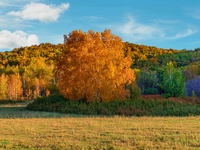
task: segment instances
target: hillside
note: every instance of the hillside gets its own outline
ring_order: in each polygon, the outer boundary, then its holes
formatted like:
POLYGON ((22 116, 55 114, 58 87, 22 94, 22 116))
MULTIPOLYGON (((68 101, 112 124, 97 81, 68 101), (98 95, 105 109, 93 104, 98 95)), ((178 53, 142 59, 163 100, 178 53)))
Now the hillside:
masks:
MULTIPOLYGON (((19 80, 18 88, 19 92, 14 98, 12 95, 12 99, 31 99, 40 96, 58 92, 55 85, 56 81, 54 77, 53 78, 54 62, 57 56, 62 53, 63 44, 54 45, 49 43, 43 43, 39 45, 35 45, 27 47, 16 48, 9 52, 0 52, 0 82, 7 84, 14 85, 14 79, 15 81, 19 80), (12 74, 12 80, 10 79, 12 74)), ((153 46, 140 45, 126 42, 124 42, 124 49, 123 49, 125 56, 131 57, 133 61, 132 68, 134 69, 137 76, 136 81, 136 90, 138 87, 141 91, 141 94, 162 94, 163 92, 159 85, 162 83, 163 70, 167 64, 167 63, 172 62, 175 68, 180 68, 186 80, 192 79, 198 77, 200 74, 200 68, 199 64, 200 58, 200 50, 198 49, 188 51, 186 50, 179 50, 158 48, 153 46)), ((2 94, 0 94, 0 99, 7 99, 9 94, 6 88, 2 86, 0 90, 2 94)), ((12 89, 11 85, 9 92, 12 89)))

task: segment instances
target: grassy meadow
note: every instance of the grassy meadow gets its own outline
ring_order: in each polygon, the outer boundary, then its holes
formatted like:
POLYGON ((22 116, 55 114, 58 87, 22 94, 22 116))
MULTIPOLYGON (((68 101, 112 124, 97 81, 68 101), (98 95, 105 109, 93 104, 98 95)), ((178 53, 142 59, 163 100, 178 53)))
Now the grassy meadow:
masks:
POLYGON ((32 111, 26 110, 25 107, 26 103, 21 103, 19 104, 5 105, 0 105, 0 149, 75 149, 73 150, 81 149, 153 149, 178 149, 182 150, 187 149, 198 149, 200 146, 200 117, 126 117, 121 117, 117 116, 111 117, 104 117, 84 116, 70 115, 55 113, 32 111))

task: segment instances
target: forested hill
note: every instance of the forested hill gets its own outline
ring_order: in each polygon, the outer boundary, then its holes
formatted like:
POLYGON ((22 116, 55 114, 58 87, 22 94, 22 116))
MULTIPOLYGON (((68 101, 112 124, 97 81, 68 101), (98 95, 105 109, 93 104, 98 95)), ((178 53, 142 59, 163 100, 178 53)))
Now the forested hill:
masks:
MULTIPOLYGON (((37 46, 35 45, 27 47, 17 48, 9 52, 0 52, 0 100, 5 99, 21 100, 26 99, 34 99, 43 95, 47 95, 57 93, 56 82, 53 73, 54 67, 54 63, 57 55, 61 54, 64 47, 63 44, 54 45, 49 43, 44 43, 37 46)), ((176 67, 180 67, 183 74, 187 81, 193 79, 200 76, 200 49, 196 49, 191 51, 183 50, 166 49, 158 48, 151 46, 139 45, 126 42, 125 41, 123 50, 125 55, 132 58, 133 61, 132 68, 135 69, 137 77, 136 78, 137 85, 141 90, 141 94, 153 94, 162 93, 158 85, 162 83, 162 75, 167 63, 171 62, 176 67)))
POLYGON ((195 64, 199 64, 197 63, 200 62, 200 48, 196 48, 195 50, 183 50, 167 49, 159 48, 152 46, 139 45, 126 42, 124 50, 126 55, 130 56, 133 60, 134 63, 133 63, 132 67, 135 68, 142 69, 140 68, 147 67, 152 69, 164 66, 168 63, 171 62, 173 63, 175 67, 182 67, 195 64))
POLYGON ((179 50, 169 49, 158 48, 154 46, 150 46, 134 44, 133 43, 125 42, 124 45, 125 45, 124 47, 125 55, 131 57, 133 61, 133 63, 132 67, 135 68, 150 67, 150 66, 158 63, 158 57, 165 54, 168 54, 172 55, 180 52, 179 50))
MULTIPOLYGON (((159 48, 152 46, 140 45, 127 42, 124 42, 124 51, 125 55, 131 57, 133 61, 133 65, 132 66, 133 68, 137 68, 150 67, 150 68, 163 66, 164 65, 171 61, 175 66, 176 67, 180 67, 189 65, 195 62, 196 62, 200 61, 200 49, 196 49, 191 51, 183 50, 167 49, 159 48)), ((32 58, 36 58, 41 57, 45 58, 45 62, 48 64, 53 64, 56 55, 60 54, 63 48, 63 44, 54 45, 54 44, 47 43, 43 43, 39 45, 35 45, 27 47, 16 48, 9 52, 0 52, 0 67, 13 66, 28 66, 30 63, 32 58)))
MULTIPOLYGON (((29 64, 31 58, 36 57, 42 57, 46 58, 47 63, 52 63, 56 55, 60 53, 63 48, 63 44, 54 45, 49 43, 43 43, 37 46, 35 45, 27 47, 16 48, 9 52, 0 52, 0 65, 3 66, 8 66, 6 65, 13 66, 17 66, 15 65, 21 66, 25 66, 29 64)), ((133 62, 136 62, 150 59, 155 58, 163 54, 173 54, 179 52, 178 50, 157 48, 152 46, 139 45, 126 42, 124 43, 125 47, 124 48, 125 54, 130 56, 133 60, 133 62)))
POLYGON ((45 58, 47 64, 52 64, 56 55, 60 53, 63 48, 63 44, 54 45, 49 43, 43 43, 39 45, 35 45, 27 47, 16 48, 9 52, 0 52, 0 66, 4 66, 4 67, 8 65, 11 66, 26 66, 30 64, 32 58, 42 57, 45 58))

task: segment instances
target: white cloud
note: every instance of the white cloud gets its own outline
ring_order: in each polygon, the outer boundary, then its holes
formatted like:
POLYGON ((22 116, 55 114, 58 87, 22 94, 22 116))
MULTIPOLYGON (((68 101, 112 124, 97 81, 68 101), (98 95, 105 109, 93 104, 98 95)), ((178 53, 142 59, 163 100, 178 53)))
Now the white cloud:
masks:
POLYGON ((118 26, 117 27, 118 32, 122 34, 128 38, 130 39, 131 38, 134 42, 137 41, 141 40, 148 39, 156 37, 164 37, 164 34, 160 28, 154 25, 148 25, 142 24, 136 21, 133 17, 129 15, 128 17, 128 21, 125 24, 118 26))
POLYGON ((17 11, 12 11, 8 13, 7 14, 7 15, 16 16, 20 17, 26 20, 40 20, 42 22, 52 22, 57 20, 62 12, 69 9, 69 3, 62 3, 61 5, 57 6, 52 5, 48 5, 41 3, 36 3, 32 2, 32 3, 25 5, 25 7, 21 9, 23 10, 17 11))
POLYGON ((39 44, 39 42, 38 38, 35 34, 31 34, 29 35, 26 33, 22 31, 18 31, 20 30, 13 32, 11 32, 7 30, 3 30, 1 31, 0 32, 0 48, 6 48, 11 49, 19 47, 29 46, 33 45, 37 44, 35 45, 39 44))
POLYGON ((196 33, 197 31, 195 28, 195 27, 186 28, 184 32, 184 29, 176 28, 178 27, 173 25, 176 24, 180 24, 183 26, 181 27, 188 25, 178 20, 162 20, 164 19, 152 20, 155 23, 153 24, 144 24, 140 22, 138 22, 135 18, 130 15, 127 15, 129 16, 125 16, 128 18, 126 22, 124 23, 112 25, 109 27, 111 28, 123 38, 123 40, 125 40, 138 43, 138 42, 150 40, 167 40, 178 39, 186 37, 196 33))
POLYGON ((197 32, 196 30, 188 29, 187 30, 187 31, 181 33, 177 33, 175 36, 168 38, 170 39, 174 39, 183 38, 191 35, 197 32))

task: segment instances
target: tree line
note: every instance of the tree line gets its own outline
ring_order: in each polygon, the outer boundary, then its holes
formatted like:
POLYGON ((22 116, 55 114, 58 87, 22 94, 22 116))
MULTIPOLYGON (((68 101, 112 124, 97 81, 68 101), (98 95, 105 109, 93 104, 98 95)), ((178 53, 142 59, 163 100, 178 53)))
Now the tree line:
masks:
MULTIPOLYGON (((193 92, 198 96, 198 87, 196 84, 199 79, 200 71, 200 67, 199 63, 200 59, 200 51, 198 48, 194 50, 179 50, 158 48, 153 46, 140 45, 127 42, 122 42, 119 37, 112 35, 111 30, 106 30, 102 33, 90 31, 86 32, 78 31, 74 31, 67 36, 65 36, 65 43, 56 45, 48 43, 44 43, 27 47, 16 48, 9 52, 0 52, 0 99, 10 99, 14 100, 33 99, 41 96, 45 96, 59 92, 56 86, 57 82, 63 94, 68 94, 66 97, 77 99, 81 97, 76 93, 84 93, 81 91, 82 85, 86 86, 82 90, 88 89, 81 99, 92 97, 96 94, 96 100, 101 98, 98 95, 100 91, 109 91, 108 89, 112 89, 113 96, 120 92, 114 89, 121 89, 122 92, 128 86, 126 82, 122 77, 126 78, 131 76, 129 71, 122 76, 121 72, 130 65, 134 73, 132 83, 128 87, 133 97, 142 94, 163 94, 166 96, 180 96, 187 92, 190 96, 193 92), (59 81, 63 67, 69 69, 60 83, 59 81), (61 83, 74 85, 72 89, 67 89, 72 92, 65 92, 67 91, 61 83), (81 83, 74 81, 77 79, 65 80, 68 79, 73 76, 81 79, 81 83), (92 93, 100 82, 101 84, 97 91, 92 93), (94 68, 92 67, 99 64, 100 68, 94 68), (85 80, 92 76, 92 81, 85 80), (84 71, 84 76, 79 74, 84 71), (68 62, 66 66, 62 65, 68 62), (180 87, 186 87, 185 90, 180 87), (101 74, 106 75, 104 78, 101 74), (86 68, 90 68, 89 72, 86 68), (75 71, 79 72, 76 75, 75 71), (76 94, 76 97, 71 96, 76 94)), ((108 97, 112 94, 108 93, 104 98, 105 100, 110 101, 108 97)), ((121 95, 125 93, 126 89, 121 95)), ((114 97, 109 98, 113 99, 114 97)))

